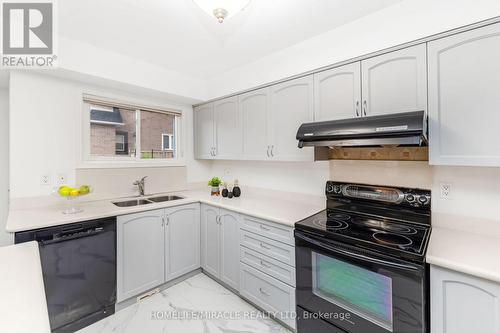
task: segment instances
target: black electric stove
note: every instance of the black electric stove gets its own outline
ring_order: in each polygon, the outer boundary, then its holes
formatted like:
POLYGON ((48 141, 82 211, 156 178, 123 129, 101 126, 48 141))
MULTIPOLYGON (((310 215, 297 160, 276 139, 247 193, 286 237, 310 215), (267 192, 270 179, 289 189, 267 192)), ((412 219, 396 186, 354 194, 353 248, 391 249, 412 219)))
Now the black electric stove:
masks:
POLYGON ((327 331, 357 333, 423 333, 428 332, 428 267, 425 262, 425 254, 431 231, 431 192, 426 190, 334 182, 326 182, 327 206, 325 210, 295 224, 297 288, 297 313, 308 314, 297 318, 298 333, 321 332, 323 326, 327 331), (326 318, 313 316, 324 313, 332 314, 326 318), (347 316, 351 319, 342 320, 347 316))

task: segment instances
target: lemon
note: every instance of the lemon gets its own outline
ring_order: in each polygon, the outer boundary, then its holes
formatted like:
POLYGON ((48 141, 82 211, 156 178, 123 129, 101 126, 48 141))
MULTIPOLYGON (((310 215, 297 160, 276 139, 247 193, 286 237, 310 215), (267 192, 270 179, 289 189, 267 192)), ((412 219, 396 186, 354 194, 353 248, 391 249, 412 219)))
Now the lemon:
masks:
POLYGON ((74 188, 70 190, 69 195, 72 197, 76 197, 80 195, 80 190, 78 189, 74 189, 74 188))
POLYGON ((58 192, 61 197, 66 197, 70 195, 71 189, 69 187, 65 186, 61 186, 58 191, 58 192))

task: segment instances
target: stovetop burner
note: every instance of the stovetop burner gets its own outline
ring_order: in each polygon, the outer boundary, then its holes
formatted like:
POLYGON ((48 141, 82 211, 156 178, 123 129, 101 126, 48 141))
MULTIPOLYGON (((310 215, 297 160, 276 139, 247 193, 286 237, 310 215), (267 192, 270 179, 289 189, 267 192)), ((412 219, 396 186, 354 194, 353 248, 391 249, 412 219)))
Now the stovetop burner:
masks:
POLYGON ((346 214, 336 213, 330 213, 332 214, 328 214, 328 218, 335 220, 346 221, 350 220, 351 217, 350 216, 346 214))
MULTIPOLYGON (((312 223, 317 226, 331 231, 338 230, 342 230, 347 228, 348 224, 345 222, 341 220, 322 218, 316 218, 312 223)), ((349 217, 350 216, 345 215, 348 219, 349 217)))
POLYGON ((373 238, 380 242, 384 243, 384 244, 400 246, 408 246, 412 244, 413 242, 411 239, 403 235, 396 234, 392 233, 382 232, 377 232, 373 234, 373 238))

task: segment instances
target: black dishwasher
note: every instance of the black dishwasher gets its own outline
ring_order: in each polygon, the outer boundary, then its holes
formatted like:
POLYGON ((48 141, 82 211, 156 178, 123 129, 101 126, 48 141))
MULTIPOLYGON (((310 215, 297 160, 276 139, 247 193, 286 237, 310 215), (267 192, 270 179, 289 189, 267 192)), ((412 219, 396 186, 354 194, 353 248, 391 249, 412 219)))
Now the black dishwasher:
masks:
POLYGON ((114 308, 116 300, 116 217, 108 218, 15 233, 15 244, 30 241, 38 241, 39 247, 51 329, 53 333, 74 332, 114 313, 114 308))

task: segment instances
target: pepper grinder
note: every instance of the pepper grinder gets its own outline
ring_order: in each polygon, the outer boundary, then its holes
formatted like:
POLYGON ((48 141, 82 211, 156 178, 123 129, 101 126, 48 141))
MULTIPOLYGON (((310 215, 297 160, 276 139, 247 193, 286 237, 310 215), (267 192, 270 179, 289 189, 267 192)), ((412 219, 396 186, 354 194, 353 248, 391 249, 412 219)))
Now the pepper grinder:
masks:
POLYGON ((232 185, 228 185, 228 196, 226 196, 230 199, 233 198, 233 192, 234 190, 232 185))
POLYGON ((239 181, 236 179, 234 182, 233 193, 234 197, 240 197, 241 195, 241 190, 239 186, 239 181))

